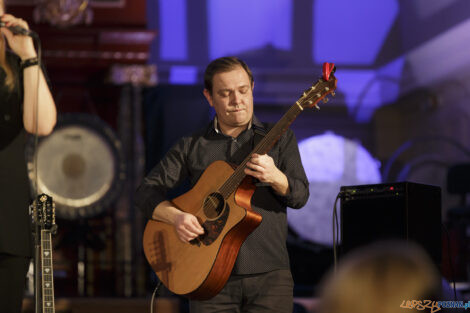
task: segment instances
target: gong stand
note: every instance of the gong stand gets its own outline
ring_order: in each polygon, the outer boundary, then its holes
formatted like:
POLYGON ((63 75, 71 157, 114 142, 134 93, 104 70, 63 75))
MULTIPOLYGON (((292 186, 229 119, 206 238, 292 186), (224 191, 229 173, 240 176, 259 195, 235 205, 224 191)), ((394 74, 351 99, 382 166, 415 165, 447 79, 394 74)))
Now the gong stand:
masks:
POLYGON ((157 85, 156 67, 151 65, 116 65, 111 68, 110 76, 113 84, 122 86, 119 108, 118 129, 126 165, 126 182, 122 196, 119 201, 120 205, 116 209, 116 221, 117 229, 116 234, 117 242, 122 242, 122 248, 117 250, 118 267, 116 280, 119 284, 118 288, 127 297, 135 295, 141 296, 145 294, 145 272, 139 270, 145 267, 139 265, 145 263, 140 254, 133 251, 142 251, 141 240, 137 234, 143 234, 140 212, 134 212, 134 201, 133 194, 143 176, 144 153, 142 133, 142 88, 157 85), (137 274, 134 269, 138 270, 137 274))

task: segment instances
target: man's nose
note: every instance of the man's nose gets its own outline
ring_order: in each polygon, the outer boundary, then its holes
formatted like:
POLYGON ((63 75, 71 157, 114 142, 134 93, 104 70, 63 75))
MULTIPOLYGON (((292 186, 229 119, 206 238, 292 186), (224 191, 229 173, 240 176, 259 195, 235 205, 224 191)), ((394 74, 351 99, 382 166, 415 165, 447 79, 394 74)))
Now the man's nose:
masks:
POLYGON ((241 98, 241 94, 237 91, 236 91, 232 93, 232 97, 231 102, 235 104, 238 104, 240 102, 241 98))

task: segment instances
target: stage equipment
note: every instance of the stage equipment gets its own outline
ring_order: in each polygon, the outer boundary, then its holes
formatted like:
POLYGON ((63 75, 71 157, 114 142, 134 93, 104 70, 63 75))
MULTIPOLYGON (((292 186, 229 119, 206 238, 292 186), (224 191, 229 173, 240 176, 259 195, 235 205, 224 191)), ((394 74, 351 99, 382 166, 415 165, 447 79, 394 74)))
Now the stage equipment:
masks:
MULTIPOLYGON (((38 145, 37 160, 38 192, 49 194, 54 198, 58 217, 69 219, 91 217, 103 212, 106 208, 119 194, 125 178, 125 165, 121 151, 121 144, 112 130, 108 125, 95 116, 77 113, 61 116, 55 129, 51 135, 41 138, 38 145)), ((34 138, 29 138, 26 151, 28 171, 31 184, 35 181, 33 168, 34 160, 34 138)))
POLYGON ((405 240, 413 241, 421 245, 429 254, 440 269, 441 259, 441 187, 408 182, 398 182, 394 183, 369 185, 347 186, 341 186, 341 255, 346 254, 357 247, 380 240, 405 240))

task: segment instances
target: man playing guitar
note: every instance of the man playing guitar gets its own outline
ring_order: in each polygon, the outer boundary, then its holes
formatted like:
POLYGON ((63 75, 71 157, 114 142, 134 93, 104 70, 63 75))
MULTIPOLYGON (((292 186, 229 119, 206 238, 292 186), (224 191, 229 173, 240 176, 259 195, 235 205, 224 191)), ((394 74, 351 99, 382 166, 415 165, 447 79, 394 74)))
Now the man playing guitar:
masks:
MULTIPOLYGON (((291 130, 287 128, 267 154, 252 153, 243 173, 254 178, 256 189, 251 199, 251 208, 262 216, 262 222, 246 239, 241 246, 229 279, 221 291, 209 300, 194 300, 190 302, 191 312, 288 312, 292 312, 293 302, 293 285, 286 245, 287 228, 286 207, 301 208, 306 202, 309 196, 307 179, 301 162, 295 137, 291 130)), ((272 125, 260 122, 253 114, 253 93, 254 83, 251 71, 243 61, 234 57, 224 57, 212 61, 206 69, 204 77, 205 88, 203 92, 210 105, 215 109, 216 117, 207 127, 177 142, 144 180, 137 192, 137 207, 144 211, 149 219, 160 221, 173 225, 178 238, 189 246, 207 231, 195 215, 182 211, 166 198, 167 190, 173 188, 187 178, 193 187, 208 166, 214 161, 221 160, 237 166, 251 153, 257 142, 268 132, 272 125)))

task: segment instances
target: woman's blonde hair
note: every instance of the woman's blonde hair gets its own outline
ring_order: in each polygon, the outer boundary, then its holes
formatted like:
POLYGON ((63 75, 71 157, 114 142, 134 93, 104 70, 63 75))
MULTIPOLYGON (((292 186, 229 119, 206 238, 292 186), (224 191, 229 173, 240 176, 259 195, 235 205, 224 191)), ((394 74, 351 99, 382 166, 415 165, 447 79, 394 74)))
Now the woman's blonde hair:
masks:
MULTIPOLYGON (((6 76, 5 79, 5 83, 4 83, 9 90, 13 89, 15 85, 15 77, 11 67, 8 63, 6 56, 6 47, 7 45, 4 36, 0 35, 0 66, 4 71, 6 76)), ((0 6, 2 7, 3 11, 4 13, 5 11, 5 6, 4 1, 0 0, 0 6)))
POLYGON ((404 301, 411 300, 438 300, 428 298, 437 296, 440 289, 440 281, 438 273, 427 254, 417 245, 403 242, 384 242, 360 249, 348 256, 339 264, 337 272, 329 275, 323 284, 322 292, 320 296, 320 313, 378 313, 403 313, 404 309, 400 307, 404 301))

